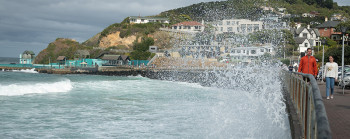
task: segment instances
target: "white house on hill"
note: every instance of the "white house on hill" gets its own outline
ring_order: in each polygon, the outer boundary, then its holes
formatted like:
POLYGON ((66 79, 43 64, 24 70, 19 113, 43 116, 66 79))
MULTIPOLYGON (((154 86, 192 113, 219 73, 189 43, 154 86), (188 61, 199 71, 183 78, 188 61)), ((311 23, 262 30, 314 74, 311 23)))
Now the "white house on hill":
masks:
POLYGON ((320 34, 318 30, 319 29, 313 29, 308 26, 307 28, 298 26, 300 27, 296 28, 292 28, 291 31, 293 33, 295 42, 299 46, 298 49, 300 53, 305 52, 306 52, 307 48, 311 48, 315 46, 319 46, 320 44, 320 34))
POLYGON ((263 22, 261 21, 253 21, 246 19, 225 19, 227 20, 218 21, 215 26, 216 28, 215 33, 218 34, 231 32, 237 34, 246 34, 258 31, 262 29, 263 22))
POLYGON ((204 31, 204 25, 198 22, 194 21, 184 21, 186 22, 182 22, 172 25, 171 29, 173 30, 182 31, 187 32, 185 31, 191 32, 195 31, 200 32, 204 31))
POLYGON ((169 19, 167 18, 151 17, 147 17, 135 16, 131 16, 129 17, 130 23, 140 24, 149 23, 155 22, 164 23, 169 23, 169 19))

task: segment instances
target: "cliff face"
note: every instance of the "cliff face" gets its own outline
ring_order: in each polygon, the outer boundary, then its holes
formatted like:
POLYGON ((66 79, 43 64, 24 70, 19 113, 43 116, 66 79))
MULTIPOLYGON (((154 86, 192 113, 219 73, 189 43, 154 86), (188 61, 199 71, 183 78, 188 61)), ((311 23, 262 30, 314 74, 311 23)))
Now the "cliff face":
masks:
POLYGON ((129 49, 132 48, 133 43, 137 38, 137 36, 135 35, 131 35, 127 37, 123 38, 120 37, 120 32, 118 31, 119 32, 112 33, 108 35, 107 36, 100 39, 99 43, 99 47, 106 48, 114 46, 123 45, 129 48, 129 49))

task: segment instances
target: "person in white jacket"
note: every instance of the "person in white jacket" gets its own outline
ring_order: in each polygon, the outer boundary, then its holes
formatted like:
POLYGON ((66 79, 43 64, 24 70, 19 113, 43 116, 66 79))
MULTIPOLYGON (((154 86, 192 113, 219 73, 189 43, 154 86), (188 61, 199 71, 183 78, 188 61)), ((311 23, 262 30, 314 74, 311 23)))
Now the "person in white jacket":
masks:
POLYGON ((331 99, 333 99, 334 87, 334 82, 337 81, 338 75, 338 64, 335 62, 334 61, 333 56, 329 56, 329 62, 326 63, 324 70, 324 76, 323 80, 326 80, 326 95, 328 100, 329 98, 329 90, 331 90, 331 99))

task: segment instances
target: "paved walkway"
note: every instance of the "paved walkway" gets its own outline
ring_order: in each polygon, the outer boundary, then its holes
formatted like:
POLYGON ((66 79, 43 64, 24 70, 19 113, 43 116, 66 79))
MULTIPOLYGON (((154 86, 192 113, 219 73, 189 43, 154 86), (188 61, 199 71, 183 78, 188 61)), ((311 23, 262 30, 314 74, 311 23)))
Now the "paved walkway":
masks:
POLYGON ((350 137, 350 88, 345 88, 344 90, 345 94, 343 96, 343 90, 341 87, 335 86, 334 89, 334 99, 331 99, 327 100, 326 97, 326 86, 325 82, 318 82, 319 88, 324 101, 323 101, 325 106, 330 126, 332 133, 332 138, 335 139, 349 139, 350 137))

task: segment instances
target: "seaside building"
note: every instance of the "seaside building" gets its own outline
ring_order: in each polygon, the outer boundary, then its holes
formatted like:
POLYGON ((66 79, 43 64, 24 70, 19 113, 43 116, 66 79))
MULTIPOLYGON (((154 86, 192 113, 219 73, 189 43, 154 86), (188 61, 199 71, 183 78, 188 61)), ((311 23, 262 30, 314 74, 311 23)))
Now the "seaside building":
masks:
POLYGON ((122 58, 121 64, 124 65, 128 65, 129 64, 131 60, 129 56, 125 55, 121 55, 121 60, 122 58))
POLYGON ((62 66, 66 65, 66 62, 67 58, 64 56, 59 56, 56 60, 59 66, 60 69, 60 65, 64 65, 62 66))
POLYGON ((32 64, 34 62, 35 54, 33 51, 29 51, 28 50, 24 51, 21 55, 20 53, 20 59, 19 63, 22 64, 32 64))
POLYGON ((122 61, 122 57, 119 55, 105 54, 101 59, 106 61, 104 65, 103 63, 102 66, 115 66, 121 63, 118 62, 122 61))

